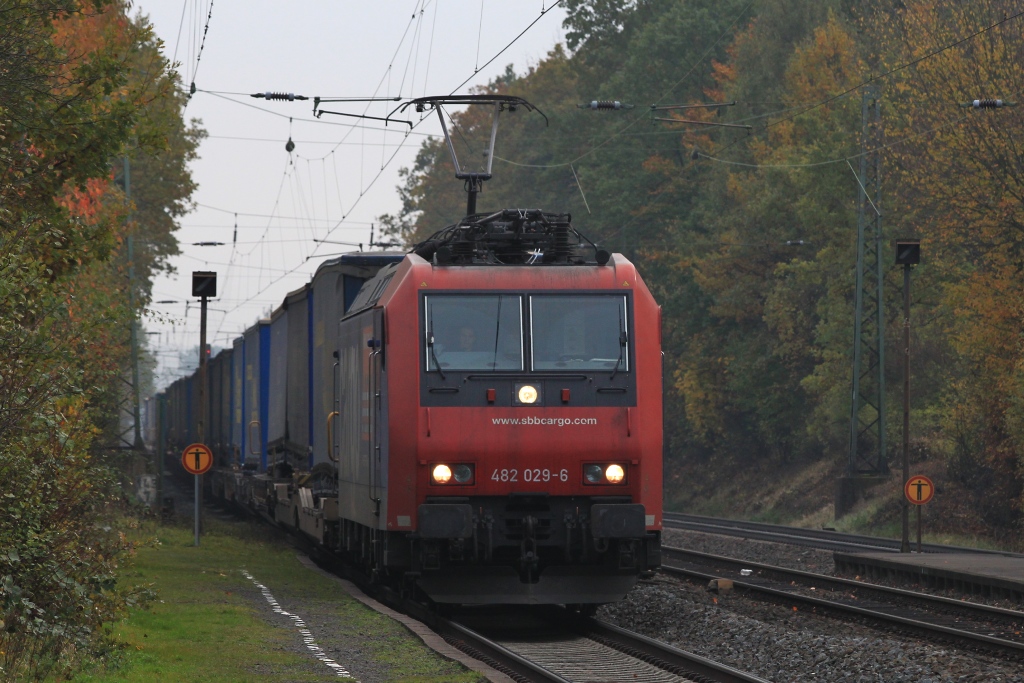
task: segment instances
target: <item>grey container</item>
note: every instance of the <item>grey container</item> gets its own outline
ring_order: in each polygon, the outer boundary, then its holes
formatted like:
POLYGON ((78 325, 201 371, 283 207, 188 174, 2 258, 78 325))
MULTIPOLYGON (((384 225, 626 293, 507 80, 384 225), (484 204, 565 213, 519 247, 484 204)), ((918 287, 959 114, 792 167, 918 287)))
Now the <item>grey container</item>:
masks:
POLYGON ((286 446, 294 466, 307 470, 312 468, 311 441, 313 422, 310 410, 312 385, 311 380, 312 369, 311 320, 310 309, 312 302, 310 284, 288 294, 285 301, 288 313, 287 353, 286 446))
POLYGON ((219 380, 221 388, 221 403, 215 404, 214 409, 217 413, 216 420, 219 426, 219 439, 218 444, 221 454, 221 464, 226 465, 231 463, 233 459, 232 442, 232 414, 231 410, 232 398, 232 391, 233 349, 225 349, 217 357, 222 359, 220 367, 219 380))
POLYGON ((208 361, 206 370, 207 382, 207 405, 204 440, 207 446, 211 448, 216 462, 220 465, 221 459, 221 444, 222 440, 219 407, 222 400, 223 392, 221 381, 221 368, 223 361, 219 354, 208 361))
POLYGON ((166 420, 166 426, 167 448, 177 448, 180 442, 179 432, 180 414, 182 407, 181 384, 183 380, 179 379, 170 384, 165 390, 168 397, 168 405, 172 407, 168 412, 166 420))
POLYGON ((335 353, 338 349, 338 325, 345 312, 355 299, 363 283, 375 275, 380 268, 403 259, 405 254, 379 253, 352 253, 324 262, 317 270, 312 281, 313 342, 312 347, 312 465, 329 462, 327 436, 327 420, 335 410, 335 353))
POLYGON ((270 320, 262 320, 245 331, 244 335, 245 353, 243 383, 243 427, 245 447, 242 454, 243 461, 247 467, 252 467, 261 472, 266 471, 268 459, 267 443, 268 433, 268 405, 266 400, 269 396, 270 320))
POLYGON ((286 412, 287 385, 290 379, 288 373, 288 328, 289 312, 285 304, 273 312, 270 321, 270 349, 267 387, 269 392, 266 398, 267 406, 267 449, 271 456, 271 461, 277 461, 285 447, 287 433, 286 412))
POLYGON ((230 402, 232 388, 231 383, 232 349, 220 351, 208 364, 207 371, 209 386, 208 392, 209 400, 209 423, 207 445, 212 449, 218 466, 229 464, 232 459, 231 444, 231 425, 230 402))
POLYGON ((244 401, 244 360, 245 354, 244 337, 240 337, 233 340, 232 359, 232 392, 231 415, 231 447, 233 454, 233 461, 240 464, 245 460, 243 455, 245 451, 244 432, 245 432, 243 420, 245 414, 243 409, 244 401))
POLYGON ((186 402, 187 408, 186 422, 184 426, 185 436, 185 446, 198 442, 198 424, 200 419, 199 406, 199 398, 198 394, 199 384, 198 372, 196 372, 185 379, 186 402))

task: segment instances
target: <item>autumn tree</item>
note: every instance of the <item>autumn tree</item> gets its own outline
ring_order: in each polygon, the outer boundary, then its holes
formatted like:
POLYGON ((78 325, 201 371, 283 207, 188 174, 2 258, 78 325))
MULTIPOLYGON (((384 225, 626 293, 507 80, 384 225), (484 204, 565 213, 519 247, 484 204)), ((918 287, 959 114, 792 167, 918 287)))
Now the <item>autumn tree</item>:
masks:
POLYGON ((25 0, 0 1, 0 271, 0 502, 0 679, 37 680, 104 655, 112 645, 103 626, 121 615, 139 593, 116 582, 117 570, 132 548, 109 515, 108 505, 121 499, 116 474, 104 456, 104 425, 109 423, 128 356, 128 329, 135 312, 128 305, 124 242, 129 230, 145 236, 139 301, 146 301, 148 276, 174 248, 170 219, 183 209, 192 186, 184 167, 198 136, 181 122, 181 98, 148 23, 127 16, 127 5, 115 0, 32 2, 25 0), (151 193, 149 211, 168 213, 168 220, 143 227, 126 221, 128 208, 114 180, 114 162, 128 152, 164 159, 165 167, 180 173, 167 179, 178 186, 151 193))
MULTIPOLYGON (((913 413, 915 457, 946 463, 965 517, 1003 534, 1018 531, 1024 499, 1024 356, 1021 351, 1024 256, 1020 124, 1024 106, 979 110, 960 106, 977 98, 1021 99, 1024 44, 1019 8, 1004 0, 967 3, 822 0, 767 0, 758 3, 625 0, 573 0, 567 4, 567 43, 524 74, 507 73, 487 90, 525 97, 546 113, 550 124, 531 116, 504 117, 494 162, 495 174, 480 197, 480 207, 530 206, 573 213, 574 225, 591 238, 633 259, 664 309, 665 425, 669 468, 714 469, 816 465, 837 473, 847 461, 853 342, 862 86, 870 82, 881 94, 884 141, 882 155, 884 260, 892 237, 921 237, 926 261, 914 272, 913 413), (592 112, 575 105, 597 99, 634 103, 633 110, 592 112), (651 115, 649 104, 717 104, 732 105, 651 115), (750 126, 750 130, 689 124, 682 119, 750 126)), ((465 203, 442 142, 432 139, 404 175, 402 212, 391 219, 411 243, 461 218, 465 203)), ((886 263, 883 325, 890 350, 898 347, 903 328, 900 269, 886 263)), ((890 463, 898 456, 901 358, 890 351, 886 360, 890 463)), ((472 109, 452 116, 462 133, 485 134, 489 119, 472 109)))
POLYGON ((922 300, 947 364, 933 364, 930 369, 942 378, 941 394, 935 397, 936 426, 956 477, 987 524, 1010 529, 1021 520, 1024 453, 1024 359, 1019 341, 1024 329, 1024 284, 1020 276, 1024 263, 1024 143, 1018 138, 1023 116, 1019 108, 976 110, 962 106, 978 98, 1018 99, 1024 88, 1024 76, 1018 67, 1024 56, 1024 38, 1017 4, 995 0, 963 4, 921 2, 892 11, 890 21, 880 25, 879 37, 887 67, 914 63, 894 76, 890 89, 896 128, 891 134, 903 141, 889 153, 898 188, 896 211, 903 233, 920 237, 927 262, 921 273, 936 293, 922 300))

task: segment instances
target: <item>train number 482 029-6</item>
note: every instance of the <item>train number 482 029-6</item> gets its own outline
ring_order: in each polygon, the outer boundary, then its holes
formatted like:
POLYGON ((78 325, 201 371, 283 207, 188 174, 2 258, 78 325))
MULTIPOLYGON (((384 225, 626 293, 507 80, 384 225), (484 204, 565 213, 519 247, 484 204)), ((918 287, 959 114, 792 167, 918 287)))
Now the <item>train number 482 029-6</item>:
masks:
POLYGON ((494 469, 490 478, 494 481, 505 482, 519 482, 521 477, 521 481, 528 482, 549 482, 553 480, 557 481, 566 482, 569 480, 568 470, 564 468, 558 471, 553 471, 547 468, 543 469, 536 468, 532 469, 527 468, 521 471, 517 469, 494 469))

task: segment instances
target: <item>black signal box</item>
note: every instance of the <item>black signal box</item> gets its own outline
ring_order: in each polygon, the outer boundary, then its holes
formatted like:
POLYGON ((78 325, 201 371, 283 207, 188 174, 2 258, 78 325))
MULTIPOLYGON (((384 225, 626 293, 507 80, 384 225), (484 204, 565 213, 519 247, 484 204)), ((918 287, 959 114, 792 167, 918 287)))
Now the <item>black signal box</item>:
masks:
POLYGON ((217 276, 215 272, 194 271, 192 274, 192 296, 197 297, 201 297, 212 298, 216 296, 217 276))
POLYGON ((920 263, 920 240, 898 240, 896 243, 896 265, 915 265, 920 263))

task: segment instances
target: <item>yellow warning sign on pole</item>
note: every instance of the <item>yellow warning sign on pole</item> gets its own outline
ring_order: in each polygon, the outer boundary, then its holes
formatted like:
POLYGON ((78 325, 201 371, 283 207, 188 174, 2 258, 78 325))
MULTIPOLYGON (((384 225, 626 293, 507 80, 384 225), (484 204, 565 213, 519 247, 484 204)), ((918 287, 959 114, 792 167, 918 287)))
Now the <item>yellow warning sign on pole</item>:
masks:
POLYGON ((928 477, 921 475, 916 475, 909 478, 905 485, 905 494, 908 501, 915 505, 923 505, 929 502, 934 495, 935 489, 933 483, 928 477))
POLYGON ((187 472, 196 475, 200 475, 206 472, 212 467, 213 461, 213 455, 210 449, 206 445, 199 443, 193 443, 184 449, 182 456, 182 463, 187 472))

